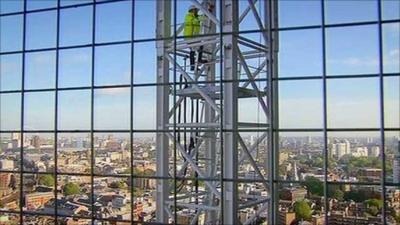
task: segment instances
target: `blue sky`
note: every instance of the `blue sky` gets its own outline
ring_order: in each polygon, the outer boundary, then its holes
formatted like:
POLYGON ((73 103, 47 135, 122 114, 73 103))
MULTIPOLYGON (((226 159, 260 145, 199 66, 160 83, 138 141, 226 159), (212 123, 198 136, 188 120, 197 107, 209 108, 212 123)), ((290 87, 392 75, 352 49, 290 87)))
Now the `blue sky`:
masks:
MULTIPOLYGON (((373 74, 379 72, 378 49, 378 27, 374 25, 327 28, 327 75, 373 74)), ((328 123, 330 127, 379 127, 379 110, 378 79, 374 78, 360 79, 328 80, 328 123)), ((280 123, 282 128, 322 128, 322 80, 309 81, 281 81, 280 86, 280 123)), ((279 61, 279 77, 308 76, 322 76, 322 44, 321 29, 306 29, 308 30, 284 31, 280 32, 279 61)), ((95 47, 95 85, 130 84, 131 62, 131 49, 129 44, 95 47)), ((129 129, 129 89, 110 89, 95 91, 95 129, 129 129)), ((99 4, 96 11, 96 31, 95 38, 97 43, 129 40, 131 33, 131 2, 99 4)), ((59 87, 91 86, 91 65, 92 55, 91 48, 60 50, 59 79, 59 87)), ((68 46, 89 44, 92 39, 92 6, 61 10, 60 46, 68 46)), ((89 129, 88 118, 90 118, 90 91, 65 91, 60 93, 59 127, 63 129, 89 129)), ((376 1, 370 0, 358 1, 326 1, 326 24, 370 21, 377 20, 376 1)), ((26 54, 26 89, 55 88, 55 50, 26 54)), ((51 48, 56 46, 56 11, 33 13, 27 15, 27 49, 51 48)), ((279 18, 281 27, 321 25, 320 1, 304 1, 284 0, 280 2, 279 18)), ((54 129, 54 93, 28 93, 26 100, 26 128, 39 129, 54 129)), ((156 50, 154 42, 141 42, 134 45, 134 84, 155 83, 156 66, 155 62, 156 50)), ((134 128, 139 129, 155 129, 155 88, 151 87, 134 89, 134 128)), ((384 73, 399 73, 400 23, 388 23, 383 25, 384 73)), ((155 38, 155 1, 140 0, 136 1, 134 26, 136 39, 155 38)), ((1 52, 22 50, 22 15, 1 17, 0 22, 1 52)), ((22 58, 21 54, 1 55, 1 67, 0 90, 20 90, 22 58)), ((387 126, 399 127, 399 86, 400 82, 399 77, 385 78, 385 112, 387 126)), ((3 94, 1 98, 1 129, 18 129, 19 102, 20 94, 3 94)), ((253 122, 259 119, 260 111, 256 101, 240 101, 240 119, 253 122), (251 113, 247 112, 249 107, 256 109, 251 113)), ((400 19, 400 2, 387 0, 383 2, 383 20, 400 19)), ((0 13, 21 11, 22 2, 12 0, 0 1, 0 13)), ((28 1, 28 10, 53 7, 56 1, 33 1, 28 1)), ((178 1, 177 22, 182 23, 190 1, 178 1)), ((254 19, 250 13, 240 26, 240 30, 257 29, 254 19)), ((61 5, 90 2, 90 0, 63 0, 61 5)), ((255 41, 261 39, 259 34, 249 35, 255 41)), ((241 11, 246 7, 247 1, 241 1, 240 6, 241 11)))

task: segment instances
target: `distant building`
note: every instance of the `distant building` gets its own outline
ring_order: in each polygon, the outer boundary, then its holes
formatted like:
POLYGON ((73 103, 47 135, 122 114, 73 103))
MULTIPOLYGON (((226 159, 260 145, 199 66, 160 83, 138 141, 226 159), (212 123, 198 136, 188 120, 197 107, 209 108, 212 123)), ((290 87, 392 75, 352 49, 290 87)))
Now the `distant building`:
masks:
POLYGON ((304 188, 284 188, 283 190, 282 188, 280 195, 280 199, 290 201, 293 203, 297 201, 303 200, 306 196, 307 194, 307 190, 304 188))
POLYGON ((280 209, 278 213, 278 219, 277 217, 278 223, 278 225, 290 225, 296 220, 294 212, 290 212, 286 209, 280 209))
POLYGON ((54 193, 52 192, 39 192, 35 193, 25 194, 25 207, 29 210, 35 209, 39 208, 43 206, 52 199, 54 198, 54 193))
POLYGON ((393 161, 393 182, 396 183, 400 183, 400 141, 398 141, 398 148, 396 153, 395 154, 393 161))

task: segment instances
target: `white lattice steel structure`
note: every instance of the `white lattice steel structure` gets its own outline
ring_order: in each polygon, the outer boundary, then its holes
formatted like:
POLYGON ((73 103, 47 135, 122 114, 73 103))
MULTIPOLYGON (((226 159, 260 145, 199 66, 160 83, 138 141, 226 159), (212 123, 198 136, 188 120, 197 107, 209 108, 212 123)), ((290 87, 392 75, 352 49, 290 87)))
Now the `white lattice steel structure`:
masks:
POLYGON ((273 82, 277 67, 277 35, 274 31, 277 24, 277 9, 275 1, 266 1, 248 0, 246 8, 239 13, 239 1, 231 0, 206 0, 202 2, 191 0, 211 22, 211 34, 203 34, 197 37, 176 39, 181 36, 182 26, 173 26, 171 12, 176 3, 166 0, 157 2, 157 38, 162 38, 157 43, 157 125, 157 177, 167 178, 158 181, 157 190, 157 222, 184 224, 256 224, 261 215, 269 220, 268 224, 273 224, 276 198, 274 182, 269 182, 275 178, 274 160, 275 153, 273 125, 274 119, 271 109, 276 91, 273 82), (256 102, 254 110, 262 112, 262 120, 247 122, 239 120, 239 101, 242 99, 256 102), (261 37, 258 42, 239 33, 239 25, 248 17, 252 17, 261 32, 256 33, 261 37), (208 63, 197 63, 195 70, 191 72, 186 62, 190 49, 198 49, 201 45, 204 49, 203 59, 208 63), (209 12, 204 6, 206 1, 219 7, 221 11, 209 12), (247 141, 242 133, 246 131, 259 134, 251 142, 247 141), (171 27, 177 27, 176 31, 171 31, 171 27))

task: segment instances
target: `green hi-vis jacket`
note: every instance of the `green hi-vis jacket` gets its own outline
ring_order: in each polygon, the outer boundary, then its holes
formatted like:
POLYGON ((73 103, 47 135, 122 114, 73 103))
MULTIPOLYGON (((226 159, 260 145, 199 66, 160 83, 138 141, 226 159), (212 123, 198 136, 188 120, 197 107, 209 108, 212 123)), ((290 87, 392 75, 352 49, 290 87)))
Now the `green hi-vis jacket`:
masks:
POLYGON ((198 35, 200 32, 200 16, 195 16, 193 12, 188 12, 186 16, 185 17, 184 32, 184 36, 191 36, 198 35))

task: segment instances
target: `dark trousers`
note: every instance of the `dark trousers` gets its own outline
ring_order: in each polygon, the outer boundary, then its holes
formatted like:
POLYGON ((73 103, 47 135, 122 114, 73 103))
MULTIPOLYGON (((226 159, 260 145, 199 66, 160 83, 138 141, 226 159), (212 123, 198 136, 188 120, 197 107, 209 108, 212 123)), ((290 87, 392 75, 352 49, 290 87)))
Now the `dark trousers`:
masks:
MULTIPOLYGON (((195 67, 196 58, 195 56, 196 52, 195 51, 191 49, 190 52, 189 59, 190 57, 190 69, 193 71, 195 67)), ((198 52, 198 57, 197 59, 199 63, 202 63, 203 62, 202 58, 203 52, 203 46, 200 46, 197 52, 198 52)))

